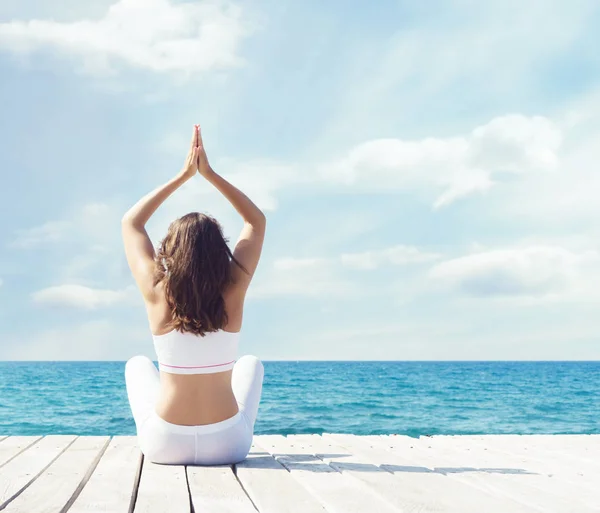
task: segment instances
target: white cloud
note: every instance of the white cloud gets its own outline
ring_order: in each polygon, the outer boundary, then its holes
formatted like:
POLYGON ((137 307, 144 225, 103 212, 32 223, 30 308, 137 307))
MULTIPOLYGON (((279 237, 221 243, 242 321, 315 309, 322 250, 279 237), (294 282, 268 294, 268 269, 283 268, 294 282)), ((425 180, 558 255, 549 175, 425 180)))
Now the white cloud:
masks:
POLYGON ((468 159, 468 164, 474 168, 519 173, 532 168, 551 169, 557 168, 558 160, 556 153, 562 142, 562 136, 559 127, 547 118, 539 116, 527 117, 520 115, 508 115, 491 120, 488 124, 476 128, 471 134, 468 159))
POLYGON ((378 251, 370 251, 358 253, 350 253, 342 254, 340 258, 341 263, 344 267, 356 269, 374 269, 385 264, 402 265, 427 262, 441 258, 438 254, 424 252, 415 247, 398 245, 393 247, 378 251))
POLYGON ((300 259, 286 258, 275 261, 272 267, 265 273, 261 272, 249 290, 249 298, 264 298, 282 296, 323 297, 333 297, 338 298, 356 294, 359 288, 355 284, 341 276, 330 259, 300 259))
POLYGON ((95 73, 111 71, 114 62, 125 63, 131 66, 158 72, 178 72, 184 74, 231 67, 240 65, 242 61, 238 54, 238 48, 242 39, 250 33, 250 27, 242 18, 242 12, 240 6, 230 2, 213 0, 191 3, 177 3, 166 0, 120 0, 110 6, 103 18, 95 20, 84 19, 72 22, 59 22, 51 20, 12 21, 0 24, 0 45, 16 53, 29 53, 50 48, 69 55, 80 57, 86 70, 95 73))
POLYGON ((50 250, 49 245, 55 245, 55 251, 61 251, 61 259, 53 264, 51 271, 58 282, 67 283, 88 282, 92 279, 95 284, 101 281, 119 282, 123 280, 124 258, 121 239, 120 222, 124 209, 107 203, 95 201, 79 205, 72 205, 66 211, 62 220, 48 222, 33 228, 17 230, 15 239, 8 244, 12 248, 29 250, 43 246, 50 250))
MULTIPOLYGON (((466 134, 443 138, 430 137, 414 140, 395 138, 378 139, 363 142, 346 151, 344 156, 301 165, 266 159, 253 159, 246 162, 224 157, 218 160, 217 168, 228 170, 223 176, 246 193, 265 211, 275 211, 278 207, 278 197, 283 191, 326 187, 333 184, 337 189, 341 185, 357 192, 394 193, 400 191, 412 191, 423 195, 438 209, 467 196, 486 192, 509 175, 537 179, 537 172, 548 174, 560 168, 559 152, 563 138, 563 126, 546 117, 508 114, 493 119, 466 134)), ((203 204, 202 198, 218 195, 212 188, 196 182, 188 182, 176 195, 176 200, 169 201, 176 209, 177 215, 203 204)), ((223 209, 216 198, 207 206, 225 215, 229 208, 223 209)), ((175 141, 167 138, 164 144, 166 150, 175 152, 175 141)), ((167 206, 169 220, 174 218, 175 211, 167 206)))
POLYGON ((401 190, 423 191, 435 194, 434 207, 438 208, 449 204, 464 196, 489 190, 494 184, 496 178, 505 173, 520 174, 539 170, 546 171, 556 169, 558 162, 558 151, 562 138, 560 128, 549 119, 540 116, 528 117, 518 114, 513 114, 492 119, 487 125, 476 127, 469 135, 447 138, 428 138, 412 141, 397 139, 379 139, 360 144, 349 151, 345 157, 321 168, 321 176, 327 180, 370 191, 387 192, 401 190))
MULTIPOLYGON (((593 0, 578 0, 575 4, 559 1, 545 1, 519 2, 515 0, 490 0, 483 3, 449 1, 436 4, 436 16, 425 16, 426 11, 416 11, 417 19, 390 32, 383 29, 376 40, 357 41, 345 73, 340 77, 332 108, 334 115, 324 123, 319 138, 325 147, 335 140, 355 140, 364 134, 385 133, 398 127, 405 133, 423 132, 430 122, 442 127, 464 126, 465 120, 476 119, 484 112, 496 112, 508 105, 559 104, 562 98, 542 85, 548 70, 560 69, 562 58, 572 52, 579 65, 577 70, 595 69, 594 45, 584 43, 595 38, 590 20, 597 15, 597 3, 593 0)), ((561 89, 566 96, 571 89, 561 89)))
POLYGON ((85 218, 93 218, 99 216, 103 216, 110 212, 110 208, 107 204, 100 202, 92 202, 85 205, 82 210, 82 213, 85 218))
POLYGON ((228 166, 225 160, 224 168, 232 171, 224 176, 243 191, 263 210, 272 211, 278 207, 278 202, 276 196, 282 189, 289 188, 308 181, 306 177, 303 177, 298 169, 291 165, 269 161, 252 160, 246 163, 236 163, 228 166))
POLYGON ((541 181, 539 176, 525 176, 501 190, 494 202, 489 204, 490 211, 504 222, 535 223, 536 229, 551 233, 561 229, 567 221, 572 225, 568 232, 575 233, 589 232, 591 240, 596 240, 596 236, 600 211, 597 192, 600 188, 600 174, 597 169, 600 158, 600 88, 596 88, 593 92, 578 98, 562 109, 561 124, 565 127, 564 134, 565 141, 561 151, 560 172, 548 174, 541 181))
POLYGON ((31 228, 17 230, 15 239, 8 246, 23 249, 31 249, 46 244, 61 242, 73 238, 79 241, 83 238, 97 239, 107 235, 115 233, 115 227, 119 226, 115 221, 115 212, 109 205, 99 202, 90 202, 70 212, 64 217, 70 220, 52 221, 31 228))
POLYGON ((39 226, 22 230, 18 230, 15 239, 9 245, 10 247, 26 249, 34 248, 44 244, 58 242, 64 239, 71 225, 69 222, 59 221, 49 221, 39 226))
POLYGON ((135 288, 131 286, 121 290, 97 289, 75 284, 65 284, 47 288, 37 291, 32 294, 32 300, 36 303, 51 306, 61 306, 74 308, 91 310, 129 302, 134 300, 135 292, 135 288))
POLYGON ((531 246, 527 247, 486 251, 442 262, 431 269, 429 275, 432 280, 450 289, 469 296, 482 297, 508 296, 545 297, 568 296, 585 290, 584 283, 588 277, 586 273, 588 264, 597 264, 600 258, 597 251, 589 251, 576 253, 558 246, 531 246))
POLYGON ((75 282, 92 278, 97 282, 100 277, 100 271, 107 271, 113 274, 117 274, 117 268, 120 272, 121 259, 125 256, 123 251, 117 253, 117 248, 112 248, 101 245, 92 244, 91 246, 84 248, 69 257, 60 267, 57 279, 64 282, 75 282))
POLYGON ((70 322, 63 326, 48 329, 35 333, 29 333, 24 339, 22 334, 13 335, 2 333, 2 340, 9 341, 13 338, 24 343, 7 343, 0 346, 0 355, 3 360, 57 360, 61 361, 70 360, 125 360, 139 353, 145 354, 151 358, 155 358, 152 352, 151 335, 146 323, 130 321, 119 323, 104 319, 100 319, 77 324, 70 322))
POLYGON ((333 259, 321 258, 282 258, 274 261, 274 269, 281 271, 297 271, 315 269, 321 268, 331 263, 333 259))
POLYGON ((399 245, 381 250, 356 253, 346 253, 336 257, 310 258, 282 258, 275 260, 272 266, 250 289, 250 297, 269 297, 285 295, 312 297, 328 296, 333 297, 353 297, 359 293, 366 294, 365 287, 343 272, 348 269, 372 270, 384 265, 404 265, 428 262, 440 258, 437 254, 423 252, 413 247, 399 245))

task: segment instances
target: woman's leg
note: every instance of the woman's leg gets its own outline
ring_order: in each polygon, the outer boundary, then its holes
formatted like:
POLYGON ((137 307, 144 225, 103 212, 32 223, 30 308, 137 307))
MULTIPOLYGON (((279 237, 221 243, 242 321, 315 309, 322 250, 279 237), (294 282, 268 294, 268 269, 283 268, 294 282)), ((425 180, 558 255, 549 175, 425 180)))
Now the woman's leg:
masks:
POLYGON ((125 375, 126 387, 130 406, 134 419, 138 433, 141 427, 154 411, 154 408, 158 397, 160 382, 159 374, 158 370, 152 361, 146 356, 138 355, 128 360, 125 367, 125 375))
POLYGON ((264 367, 260 360, 254 356, 246 355, 238 359, 234 366, 232 373, 232 389, 238 403, 239 409, 244 412, 253 427, 256 420, 261 395, 264 372, 264 367))

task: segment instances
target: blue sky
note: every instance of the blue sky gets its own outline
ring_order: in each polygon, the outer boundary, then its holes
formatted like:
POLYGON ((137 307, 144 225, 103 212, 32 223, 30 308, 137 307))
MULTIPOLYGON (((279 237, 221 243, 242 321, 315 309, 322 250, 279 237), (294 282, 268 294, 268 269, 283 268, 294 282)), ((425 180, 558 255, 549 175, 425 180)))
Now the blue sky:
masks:
MULTIPOLYGON (((600 123, 600 8, 595 0, 537 1, 328 2, 250 1, 246 2, 142 0, 64 1, 4 0, 0 6, 1 192, 0 359, 125 359, 138 353, 153 355, 144 309, 126 265, 120 241, 119 218, 139 197, 174 175, 182 166, 192 124, 201 123, 212 166, 248 193, 268 214, 268 232, 263 256, 246 308, 242 351, 267 359, 600 359, 600 256, 599 147, 600 123)), ((156 244, 174 217, 196 209, 213 213, 234 241, 242 224, 231 209, 199 176, 166 202, 147 227, 156 244)))

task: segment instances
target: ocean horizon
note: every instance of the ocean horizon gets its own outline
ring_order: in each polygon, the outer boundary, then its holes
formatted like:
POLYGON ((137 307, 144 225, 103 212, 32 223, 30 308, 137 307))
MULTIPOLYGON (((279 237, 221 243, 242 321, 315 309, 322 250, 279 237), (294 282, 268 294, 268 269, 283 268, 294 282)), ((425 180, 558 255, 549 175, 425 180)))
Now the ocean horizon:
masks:
MULTIPOLYGON (((255 430, 255 434, 344 433, 360 435, 397 433, 412 436, 450 434, 600 434, 600 361, 299 361, 265 360, 265 376, 262 398, 255 430)), ((124 379, 124 361, 1 361, 0 366, 0 435, 37 435, 60 434, 96 435, 135 435, 135 427, 128 404, 124 379)))
MULTIPOLYGON (((519 360, 515 359, 507 360, 468 360, 461 359, 453 360, 393 360, 361 359, 336 360, 326 359, 264 359, 260 358, 261 362, 316 362, 347 363, 345 362, 360 363, 426 363, 600 363, 600 360, 561 360, 557 359, 539 360, 533 360, 525 359, 519 360)), ((0 360, 0 364, 5 363, 124 363, 128 360, 117 360, 113 359, 99 360, 66 360, 0 360)), ((157 364, 156 360, 152 361, 157 364)))

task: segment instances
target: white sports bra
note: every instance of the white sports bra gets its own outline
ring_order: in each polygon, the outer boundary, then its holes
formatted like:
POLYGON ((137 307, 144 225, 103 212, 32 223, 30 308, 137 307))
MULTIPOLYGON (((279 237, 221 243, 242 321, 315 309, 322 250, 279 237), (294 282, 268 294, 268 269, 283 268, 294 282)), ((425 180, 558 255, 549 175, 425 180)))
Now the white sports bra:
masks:
POLYGON ((232 369, 237 358, 239 333, 227 332, 222 330, 207 333, 204 337, 188 332, 183 333, 175 330, 162 335, 153 335, 154 347, 156 352, 160 371, 175 374, 203 374, 220 372, 232 369))

